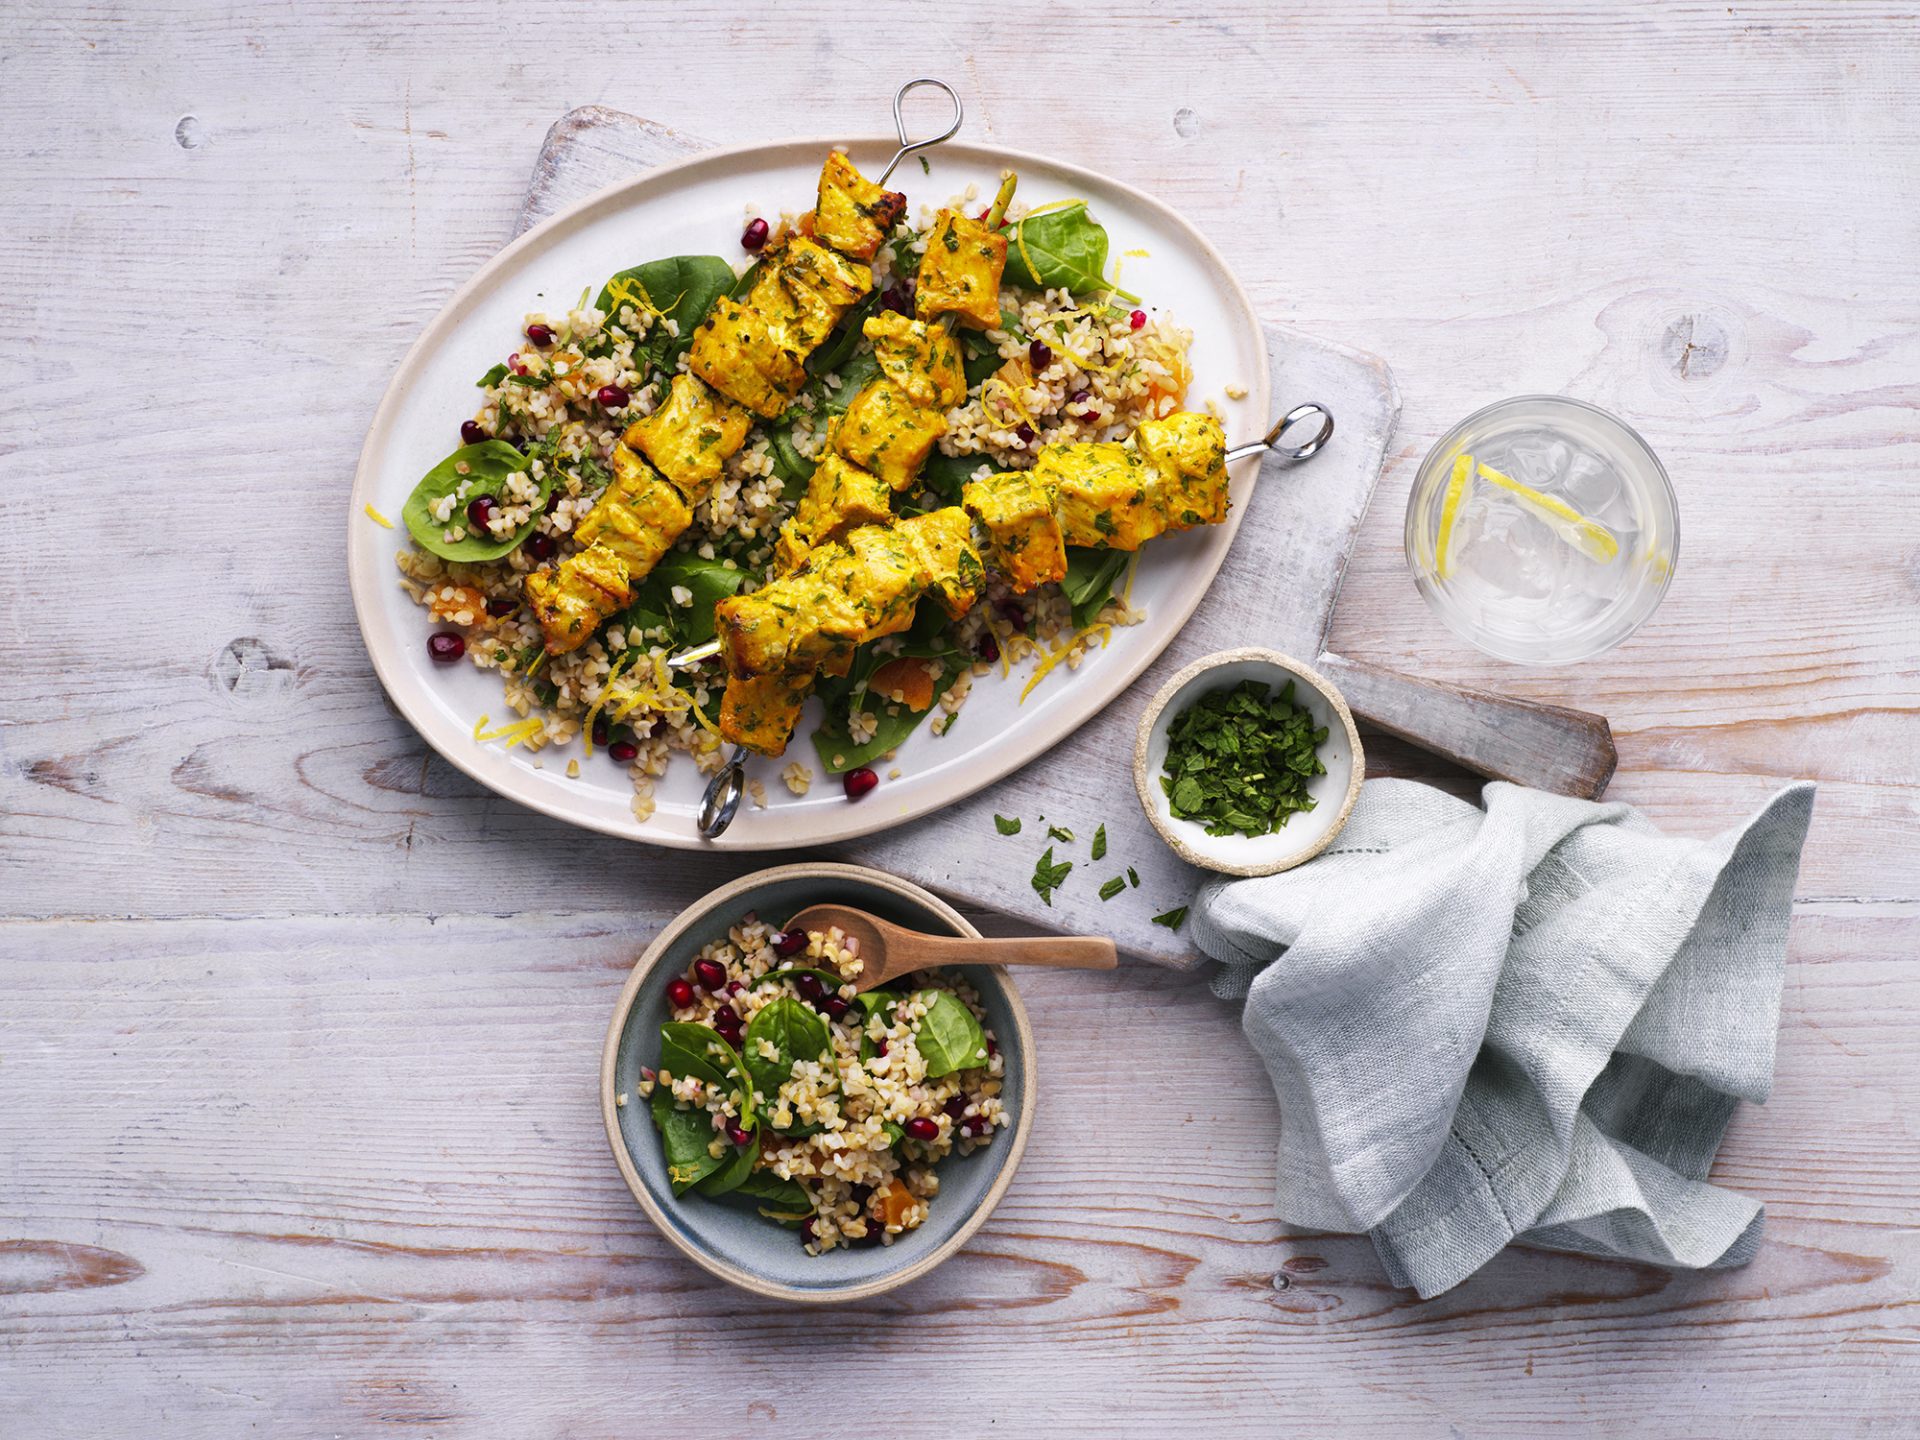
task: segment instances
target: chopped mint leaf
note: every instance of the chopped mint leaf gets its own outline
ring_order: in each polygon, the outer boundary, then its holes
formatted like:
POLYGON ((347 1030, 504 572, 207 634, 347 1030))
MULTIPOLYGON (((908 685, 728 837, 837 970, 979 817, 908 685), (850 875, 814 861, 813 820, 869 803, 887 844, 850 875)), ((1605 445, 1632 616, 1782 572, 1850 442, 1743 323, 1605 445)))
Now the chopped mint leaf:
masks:
POLYGON ((1133 867, 1128 867, 1126 874, 1129 882, 1132 888, 1139 888, 1140 882, 1137 873, 1133 867))
POLYGON ((1019 835, 1022 828, 1022 820, 1017 817, 1011 818, 1002 816, 996 813, 994 817, 994 823, 999 834, 1005 836, 1019 835))
POLYGON ((1100 899, 1104 902, 1119 894, 1127 888, 1125 879, 1121 876, 1115 876, 1102 884, 1098 891, 1100 899))
POLYGON ((1183 906, 1152 917, 1152 923, 1163 926, 1172 931, 1179 931, 1188 913, 1188 907, 1183 906))
POLYGON ((1057 841, 1071 843, 1075 838, 1073 833, 1070 829, 1049 826, 1047 833, 1048 838, 1057 841))
POLYGON ((1097 828, 1091 845, 1090 858, 1095 861, 1104 858, 1107 852, 1107 838, 1104 823, 1097 828))
POLYGON ((1030 883, 1046 904, 1051 907, 1051 894, 1064 880, 1074 867, 1072 862, 1054 863, 1051 845, 1037 863, 1035 871, 1030 883))

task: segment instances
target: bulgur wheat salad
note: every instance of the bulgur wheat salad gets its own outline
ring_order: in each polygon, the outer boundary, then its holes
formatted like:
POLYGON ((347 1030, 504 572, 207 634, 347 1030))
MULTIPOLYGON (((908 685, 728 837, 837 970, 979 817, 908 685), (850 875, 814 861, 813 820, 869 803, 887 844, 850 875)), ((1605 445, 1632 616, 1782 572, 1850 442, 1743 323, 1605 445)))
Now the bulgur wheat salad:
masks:
MULTIPOLYGON (((686 751, 703 774, 720 768, 729 741, 780 758, 810 696, 822 702, 811 736, 816 760, 857 799, 880 783, 877 770, 922 722, 937 736, 953 725, 976 679, 1032 661, 1021 698, 1055 668, 1076 669, 1114 630, 1145 618, 1129 603, 1132 555, 1147 538, 1224 517, 1227 484, 1218 416, 1184 413, 1191 333, 1117 288, 1107 273, 1108 235, 1079 200, 1022 210, 1010 174, 990 206, 972 190, 910 223, 904 198, 869 182, 837 151, 828 157, 813 211, 746 223, 742 270, 718 256, 673 256, 625 270, 566 310, 527 313, 520 346, 479 380, 480 403, 460 427, 462 445, 425 475, 405 505, 399 581, 437 626, 425 641, 433 660, 498 672, 504 713, 476 717, 474 740, 536 750, 582 743, 569 775, 600 749, 632 779, 632 814, 645 821, 673 752, 686 751), (681 669, 668 659, 712 641, 719 653, 681 669)), ((788 758, 780 778, 797 795, 814 783, 812 765, 788 758)))
POLYGON ((934 971, 916 975, 913 989, 854 991, 861 964, 856 945, 835 928, 824 932, 778 931, 749 914, 668 985, 658 1068, 641 1070, 637 1089, 659 1132, 672 1193, 735 1197, 772 1222, 794 1229, 811 1256, 842 1246, 886 1245, 925 1222, 940 1191, 939 1161, 986 1147, 1011 1121, 1000 1099, 1005 1065, 976 994, 965 982, 934 971))

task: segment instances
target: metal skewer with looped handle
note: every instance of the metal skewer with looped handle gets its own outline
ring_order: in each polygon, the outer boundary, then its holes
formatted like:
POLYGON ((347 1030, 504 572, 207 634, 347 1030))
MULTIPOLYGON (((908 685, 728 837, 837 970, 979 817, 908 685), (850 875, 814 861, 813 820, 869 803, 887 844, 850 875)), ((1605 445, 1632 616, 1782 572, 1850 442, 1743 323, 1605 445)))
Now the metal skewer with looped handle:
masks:
MULTIPOLYGON (((1287 411, 1262 439, 1228 450, 1225 458, 1229 463, 1265 453, 1285 466, 1302 462, 1321 452, 1334 433, 1334 416, 1321 403, 1309 402, 1287 411), (1291 446, 1283 443, 1288 435, 1317 417, 1319 423, 1306 441, 1291 446)), ((717 839, 732 823, 746 790, 745 764, 750 753, 744 745, 736 745, 728 760, 707 785, 695 820, 700 834, 707 840, 717 839)), ((721 652, 717 639, 672 656, 665 662, 672 669, 684 669, 697 665, 721 652)))

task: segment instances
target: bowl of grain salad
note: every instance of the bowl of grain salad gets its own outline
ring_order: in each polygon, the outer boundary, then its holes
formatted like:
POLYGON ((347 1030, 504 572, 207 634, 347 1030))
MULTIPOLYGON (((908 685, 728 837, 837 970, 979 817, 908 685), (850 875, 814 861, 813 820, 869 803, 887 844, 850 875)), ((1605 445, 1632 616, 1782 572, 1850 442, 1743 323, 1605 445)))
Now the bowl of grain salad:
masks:
POLYGON ((638 960, 615 1008, 602 1056, 602 1106, 613 1154, 631 1191, 662 1234, 694 1261, 727 1281, 770 1298, 825 1303, 867 1297, 911 1281, 957 1251, 986 1220, 1018 1168, 1034 1104, 1031 1036, 1025 1011, 1011 980, 996 966, 922 972, 883 989, 858 993, 859 946, 837 932, 788 930, 786 919, 814 904, 843 903, 928 934, 977 935, 954 909, 917 886, 864 867, 816 862, 760 871, 714 891, 669 923, 638 960))

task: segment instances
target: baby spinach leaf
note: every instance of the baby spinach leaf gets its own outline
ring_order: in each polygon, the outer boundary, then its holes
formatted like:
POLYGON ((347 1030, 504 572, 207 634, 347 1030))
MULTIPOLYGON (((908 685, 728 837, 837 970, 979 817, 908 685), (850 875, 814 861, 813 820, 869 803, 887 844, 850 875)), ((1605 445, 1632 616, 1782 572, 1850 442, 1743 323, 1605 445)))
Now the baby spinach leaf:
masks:
POLYGON ((862 1028, 860 1054, 862 1061, 877 1057, 878 1046, 867 1032, 867 1023, 877 1014, 882 1014, 886 1024, 891 1025, 891 1010, 897 1003, 899 997, 885 990, 873 990, 856 995, 854 1003, 862 1009, 862 1028))
POLYGON ((995 825, 999 835, 1010 836, 1018 835, 1021 831, 1023 822, 1018 817, 1010 819, 996 814, 994 816, 995 825))
POLYGON ((851 360, 864 338, 862 326, 865 320, 877 310, 882 294, 876 289, 851 309, 827 340, 806 359, 805 368, 808 374, 817 377, 839 370, 851 360))
POLYGON ((1008 239, 1005 282, 1031 289, 1064 288, 1077 296, 1107 291, 1133 302, 1138 298, 1109 284, 1105 276, 1109 245, 1106 229, 1090 217, 1084 200, 1003 226, 1008 239))
POLYGON ((1090 860, 1097 861, 1103 859, 1107 852, 1107 837, 1104 824, 1100 824, 1096 831, 1090 847, 1090 860))
POLYGON ((983 464, 991 466, 991 460, 983 455, 950 456, 936 450, 929 456, 921 472, 921 482, 924 488, 949 504, 959 504, 963 486, 983 464))
POLYGON ((758 1202, 762 1205, 761 1214, 786 1224, 797 1225, 814 1211, 814 1205, 804 1186, 797 1180, 781 1179, 770 1170, 754 1170, 732 1193, 740 1198, 758 1202))
POLYGON ((984 1032, 970 1010, 950 990, 926 989, 916 992, 914 998, 926 1007, 926 1012, 917 1025, 915 1033, 916 1045, 926 1062, 928 1078, 937 1078, 986 1063, 984 1032))
POLYGON ((1181 927, 1188 913, 1188 907, 1182 906, 1152 917, 1152 923, 1177 932, 1181 927))
POLYGON ((1070 603, 1075 629, 1083 629, 1092 622, 1113 594, 1113 587, 1125 570, 1132 552, 1090 547, 1067 547, 1067 573, 1061 583, 1063 592, 1070 603))
POLYGON ((784 995, 771 1001, 756 1014, 743 1037, 744 1064, 756 1087, 771 1104, 781 1085, 790 1078, 795 1062, 823 1059, 832 1042, 826 1021, 808 1005, 784 995), (777 1053, 772 1060, 761 1055, 760 1041, 770 1042, 777 1053))
POLYGON ((1053 850, 1050 845, 1038 862, 1030 882, 1035 891, 1050 908, 1051 894, 1064 880, 1074 867, 1072 862, 1054 863, 1053 850))
POLYGON ((860 648, 846 678, 824 680, 815 687, 825 706, 827 718, 811 737, 827 772, 838 775, 867 764, 899 746, 938 706, 940 700, 968 666, 946 635, 946 621, 937 606, 924 603, 904 643, 892 654, 880 654, 871 646, 860 648), (867 683, 881 664, 899 656, 941 660, 941 674, 933 681, 932 700, 926 709, 917 711, 891 701, 868 701, 867 683), (857 708, 864 708, 876 718, 876 730, 867 742, 855 744, 849 731, 850 715, 857 708))
POLYGON ((970 392, 1001 368, 1004 362, 993 342, 969 334, 962 339, 962 362, 965 381, 970 392))
POLYGON ((727 1194, 737 1189, 752 1173, 757 1160, 759 1148, 757 1140, 751 1140, 745 1146, 734 1146, 729 1144, 716 1169, 697 1183, 696 1188, 700 1194, 711 1197, 727 1194))
POLYGON ((708 1148, 715 1135, 708 1112, 703 1109, 680 1110, 676 1108, 671 1093, 664 1088, 655 1089, 650 1105, 653 1120, 662 1137, 663 1152, 673 1193, 678 1196, 718 1169, 723 1160, 711 1156, 708 1148))
POLYGON ((466 504, 484 494, 503 498, 508 477, 528 469, 531 458, 503 440, 492 439, 461 447, 426 473, 405 502, 401 515, 414 540, 423 548, 447 561, 478 562, 498 559, 512 552, 534 532, 544 502, 558 477, 552 464, 544 466, 545 476, 538 484, 538 500, 530 506, 529 520, 505 539, 477 536, 470 532, 458 541, 445 541, 444 534, 451 526, 469 527, 466 504), (447 521, 436 520, 429 508, 447 496, 458 494, 464 486, 466 499, 457 500, 447 521))
POLYGON ((866 350, 859 353, 837 371, 841 383, 838 389, 825 391, 822 408, 829 416, 844 414, 854 399, 869 382, 880 377, 882 370, 872 351, 866 350))
POLYGON ((736 280, 731 264, 719 257, 694 255, 654 260, 618 273, 602 288, 594 304, 612 317, 623 303, 654 312, 654 325, 635 347, 636 363, 643 354, 653 365, 664 368, 691 345, 694 330, 705 317, 717 298, 733 290, 736 280), (662 322, 670 317, 680 331, 676 338, 662 322))
POLYGON ((1115 876, 1102 884, 1099 888, 1099 898, 1104 902, 1109 900, 1123 891, 1127 888, 1126 881, 1123 876, 1115 876))
POLYGON ((628 629, 650 630, 665 627, 673 643, 687 645, 703 644, 714 637, 714 605, 739 592, 749 578, 744 568, 730 567, 722 560, 707 560, 690 550, 675 550, 668 553, 637 588, 623 620, 628 629), (692 593, 691 603, 683 607, 674 600, 672 590, 682 585, 692 593))
POLYGON ((724 1087, 730 1084, 723 1067, 724 1063, 709 1047, 710 1042, 719 1041, 717 1033, 706 1025, 689 1022, 667 1022, 662 1025, 659 1067, 675 1077, 694 1076, 711 1085, 724 1087))

